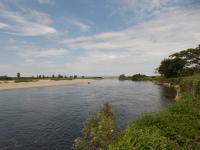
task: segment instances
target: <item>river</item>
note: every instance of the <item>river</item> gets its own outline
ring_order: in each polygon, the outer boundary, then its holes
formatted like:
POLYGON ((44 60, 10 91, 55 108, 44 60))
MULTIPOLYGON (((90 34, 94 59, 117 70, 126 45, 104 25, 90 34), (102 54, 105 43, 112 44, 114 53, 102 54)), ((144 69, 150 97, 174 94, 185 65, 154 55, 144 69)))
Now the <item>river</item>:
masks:
POLYGON ((127 124, 129 122, 133 120, 143 113, 148 112, 154 112, 161 111, 172 103, 171 96, 170 96, 172 92, 165 88, 154 84, 150 82, 143 82, 121 81, 110 79, 95 81, 90 84, 84 84, 68 86, 60 86, 37 88, 0 91, 0 150, 68 150, 70 149, 74 139, 80 135, 83 127, 84 121, 89 114, 98 111, 100 106, 103 102, 109 102, 115 112, 117 129, 119 131, 123 129, 127 124))

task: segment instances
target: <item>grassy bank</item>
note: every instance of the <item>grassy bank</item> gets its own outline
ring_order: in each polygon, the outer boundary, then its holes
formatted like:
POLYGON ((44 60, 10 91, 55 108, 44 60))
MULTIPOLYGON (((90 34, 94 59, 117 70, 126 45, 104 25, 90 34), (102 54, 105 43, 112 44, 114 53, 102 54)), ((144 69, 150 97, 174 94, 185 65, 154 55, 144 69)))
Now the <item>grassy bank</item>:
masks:
POLYGON ((170 78, 167 79, 162 77, 157 77, 152 80, 159 82, 167 82, 175 85, 179 84, 181 88, 182 95, 180 99, 168 108, 162 112, 158 113, 145 114, 132 123, 131 123, 121 132, 116 136, 114 140, 109 146, 108 150, 124 150, 153 149, 151 150, 159 149, 157 150, 164 149, 182 149, 186 150, 196 149, 200 149, 199 140, 200 118, 199 107, 200 85, 200 73, 195 75, 186 77, 170 78))

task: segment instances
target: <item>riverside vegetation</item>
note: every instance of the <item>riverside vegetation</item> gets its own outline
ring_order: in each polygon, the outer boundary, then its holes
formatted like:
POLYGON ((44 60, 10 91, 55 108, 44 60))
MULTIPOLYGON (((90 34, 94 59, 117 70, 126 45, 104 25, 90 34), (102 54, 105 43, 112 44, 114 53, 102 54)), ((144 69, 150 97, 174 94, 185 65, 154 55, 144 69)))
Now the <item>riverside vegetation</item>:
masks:
MULTIPOLYGON (((81 139, 79 138, 75 140, 73 149, 77 150, 81 149, 96 150, 163 150, 200 150, 200 46, 197 48, 185 50, 174 54, 163 60, 157 70, 162 76, 157 76, 149 77, 139 74, 131 76, 120 75, 119 79, 122 80, 145 81, 163 82, 172 84, 173 85, 179 85, 181 89, 181 96, 179 100, 163 111, 158 113, 148 113, 141 116, 136 120, 128 125, 124 130, 115 134, 113 130, 112 138, 106 139, 110 136, 109 132, 111 128, 107 128, 109 124, 114 130, 113 123, 113 119, 110 120, 103 124, 99 119, 99 115, 87 118, 83 131, 84 137, 81 139)), ((112 108, 108 107, 109 111, 112 108)))
POLYGON ((54 76, 56 75, 49 76, 41 75, 37 75, 37 77, 31 76, 33 77, 21 77, 21 74, 19 73, 18 72, 16 77, 11 77, 4 75, 6 76, 0 76, 0 83, 3 82, 5 82, 12 81, 16 83, 25 82, 35 82, 41 80, 51 80, 55 81, 66 80, 83 79, 102 79, 102 77, 88 77, 82 76, 78 77, 77 75, 65 76, 58 74, 60 75, 54 76))

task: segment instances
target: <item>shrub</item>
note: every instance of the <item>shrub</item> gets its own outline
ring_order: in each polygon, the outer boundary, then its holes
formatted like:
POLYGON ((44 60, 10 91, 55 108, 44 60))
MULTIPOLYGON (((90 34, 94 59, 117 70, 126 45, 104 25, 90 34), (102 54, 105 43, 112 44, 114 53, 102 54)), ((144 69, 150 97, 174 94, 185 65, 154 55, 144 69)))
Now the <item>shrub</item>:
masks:
POLYGON ((125 129, 121 135, 119 135, 109 147, 108 150, 149 150, 160 150, 171 149, 175 148, 175 144, 170 141, 170 140, 163 136, 159 129, 155 127, 149 127, 139 128, 133 125, 131 125, 125 129))
POLYGON ((73 149, 78 150, 94 150, 99 149, 106 150, 108 145, 110 144, 113 139, 114 135, 115 126, 114 125, 114 115, 111 110, 111 108, 108 103, 106 103, 102 105, 100 112, 89 116, 86 120, 83 130, 82 129, 83 136, 84 137, 75 139, 73 146, 73 149))

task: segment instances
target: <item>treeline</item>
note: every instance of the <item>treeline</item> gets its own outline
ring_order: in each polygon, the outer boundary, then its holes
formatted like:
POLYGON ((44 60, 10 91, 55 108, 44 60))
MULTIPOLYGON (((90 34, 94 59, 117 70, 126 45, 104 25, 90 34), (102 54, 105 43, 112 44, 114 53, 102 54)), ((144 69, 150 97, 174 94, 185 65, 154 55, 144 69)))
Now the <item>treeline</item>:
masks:
POLYGON ((96 78, 100 79, 103 77, 87 77, 83 76, 71 75, 70 76, 58 74, 58 75, 47 76, 45 75, 41 75, 26 77, 21 76, 20 72, 19 74, 18 72, 16 77, 10 77, 6 75, 2 76, 0 76, 0 81, 7 81, 11 80, 24 79, 53 79, 51 80, 56 79, 54 80, 59 79, 75 79, 80 78, 78 79, 83 78, 81 79, 88 78, 96 78))
POLYGON ((127 76, 123 74, 119 76, 119 80, 123 81, 124 80, 140 81, 144 81, 149 80, 149 77, 145 75, 141 74, 136 74, 132 76, 127 76))

